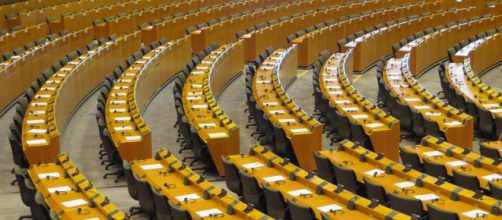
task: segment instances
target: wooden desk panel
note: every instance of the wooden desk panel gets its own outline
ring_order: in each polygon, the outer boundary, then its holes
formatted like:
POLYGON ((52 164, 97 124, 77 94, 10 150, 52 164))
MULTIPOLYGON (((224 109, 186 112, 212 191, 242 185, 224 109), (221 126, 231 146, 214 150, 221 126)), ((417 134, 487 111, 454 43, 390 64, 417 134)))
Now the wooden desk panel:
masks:
POLYGON ((0 54, 4 54, 6 52, 11 52, 15 49, 20 47, 24 49, 24 46, 29 43, 31 43, 41 38, 45 38, 49 32, 47 24, 40 24, 38 25, 30 26, 14 32, 8 34, 0 37, 0 54))
POLYGON ((353 86, 349 79, 352 74, 352 48, 345 53, 338 53, 331 56, 323 66, 319 75, 319 85, 324 96, 328 98, 330 105, 335 106, 337 110, 355 124, 361 125, 365 133, 370 139, 373 147, 376 152, 382 153, 387 157, 395 161, 399 161, 400 125, 400 121, 389 115, 361 96, 353 86))
POLYGON ((217 209, 225 219, 242 219, 265 220, 271 218, 255 209, 249 212, 246 211, 247 205, 230 195, 225 191, 214 186, 202 177, 191 170, 179 161, 169 152, 165 150, 161 150, 157 154, 155 159, 139 160, 133 161, 131 168, 134 174, 138 176, 143 180, 149 183, 151 187, 157 190, 174 204, 178 204, 184 209, 188 211, 193 218, 204 218, 198 213, 205 210, 217 209), (189 200, 179 199, 189 195, 198 198, 189 200), (227 213, 230 208, 235 212, 233 214, 227 213), (187 180, 191 184, 184 184, 187 180))
POLYGON ((364 176, 374 183, 383 187, 389 193, 398 193, 400 196, 414 198, 419 195, 430 194, 436 195, 439 199, 438 201, 423 200, 424 209, 427 209, 426 203, 442 209, 456 211, 459 215, 460 219, 471 219, 461 213, 475 210, 481 208, 484 212, 488 214, 485 218, 492 219, 497 219, 497 216, 491 214, 493 205, 499 209, 500 207, 496 199, 486 196, 481 199, 473 199, 474 192, 446 182, 442 184, 436 184, 437 179, 431 176, 427 176, 415 170, 407 169, 403 165, 388 159, 370 151, 349 141, 342 141, 338 148, 326 151, 318 152, 322 156, 328 158, 331 162, 347 169, 353 170, 359 182, 364 183, 364 176), (409 182, 413 185, 403 188, 397 184, 405 182, 409 182), (455 192, 458 196, 458 200, 452 200, 450 195, 455 192), (365 160, 360 160, 363 156, 365 160), (421 185, 416 184, 421 181, 421 185))
POLYGON ((386 217, 393 219, 410 219, 409 216, 402 214, 383 206, 379 205, 374 208, 369 208, 371 202, 346 190, 337 190, 338 187, 314 175, 311 176, 307 171, 301 169, 290 163, 285 163, 283 159, 261 146, 256 146, 251 149, 250 154, 246 155, 237 155, 229 157, 229 161, 234 164, 243 171, 254 177, 261 187, 265 184, 274 189, 280 191, 286 200, 295 199, 298 204, 312 208, 317 218, 320 218, 321 212, 319 208, 325 206, 334 204, 342 208, 341 212, 324 213, 332 219, 386 219, 386 217), (292 191, 302 189, 307 190, 311 193, 306 196, 294 196, 289 193, 292 191), (277 177, 281 176, 283 180, 272 182, 267 182, 266 177, 277 177), (355 208, 352 210, 347 207, 349 201, 353 201, 355 208), (245 168, 252 164, 258 166, 255 168, 245 168), (357 197, 359 199, 353 200, 357 197))
POLYGON ((254 77, 252 92, 258 106, 262 109, 269 119, 271 123, 281 127, 292 146, 295 155, 298 160, 300 167, 309 170, 314 169, 315 163, 313 159, 310 155, 312 151, 317 151, 321 149, 322 145, 322 129, 320 123, 316 120, 309 116, 302 110, 286 95, 284 86, 291 84, 296 77, 297 67, 297 51, 295 46, 285 49, 278 49, 261 64, 254 77))
POLYGON ((49 42, 41 48, 25 55, 19 59, 7 61, 10 65, 0 68, 0 87, 5 88, 0 95, 0 111, 2 111, 27 89, 31 84, 43 71, 68 53, 78 48, 84 48, 86 44, 92 40, 92 34, 88 28, 65 36, 57 38, 54 42, 49 42))

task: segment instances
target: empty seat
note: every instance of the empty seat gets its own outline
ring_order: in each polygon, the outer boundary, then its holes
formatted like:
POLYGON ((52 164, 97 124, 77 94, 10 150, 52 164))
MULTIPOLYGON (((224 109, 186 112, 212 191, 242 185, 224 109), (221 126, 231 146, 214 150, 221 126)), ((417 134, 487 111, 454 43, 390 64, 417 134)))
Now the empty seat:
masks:
POLYGON ((429 220, 458 220, 459 218, 458 214, 457 213, 446 210, 441 209, 436 206, 431 204, 427 204, 429 220))
POLYGON ((455 184, 464 188, 474 191, 482 190, 481 189, 479 181, 476 176, 466 175, 457 171, 456 169, 453 169, 453 180, 455 184))
POLYGON ((401 145, 399 154, 400 152, 401 161, 403 164, 411 166, 414 169, 418 171, 423 171, 423 167, 421 163, 418 155, 414 152, 407 151, 405 147, 404 149, 401 145))
POLYGON ((422 204, 420 200, 412 198, 405 198, 398 195, 394 193, 390 193, 389 195, 389 199, 391 204, 391 208, 395 210, 411 216, 412 215, 416 215, 420 217, 425 217, 425 212, 422 206, 422 204))
POLYGON ((255 208, 256 208, 261 211, 265 211, 266 203, 263 191, 258 184, 255 178, 252 176, 242 171, 239 172, 242 185, 242 190, 243 200, 247 203, 253 204, 255 208))
POLYGON ((501 200, 502 200, 502 188, 490 181, 488 184, 488 185, 490 189, 490 196, 496 199, 501 200))
POLYGON ((223 166, 224 165, 226 185, 228 188, 230 190, 238 195, 242 195, 242 186, 240 178, 238 169, 235 165, 228 161, 226 157, 222 155, 223 166))
POLYGON ((300 205, 291 199, 289 200, 288 201, 288 205, 290 212, 291 216, 291 220, 315 220, 316 218, 312 208, 300 205))
POLYGON ((442 164, 435 163, 426 158, 423 159, 424 171, 425 173, 432 176, 437 178, 441 177, 446 179, 448 177, 446 169, 444 165, 442 164))
POLYGON ((173 203, 169 199, 168 203, 171 211, 172 217, 173 220, 190 220, 192 219, 190 213, 186 210, 182 209, 180 206, 173 203))
POLYGON ((500 154, 498 149, 492 148, 487 146, 485 143, 481 142, 479 144, 480 149, 480 154, 483 156, 491 158, 495 160, 500 160, 501 158, 500 154))
POLYGON ((364 181, 366 188, 367 198, 376 200, 381 204, 385 206, 388 206, 388 197, 386 192, 384 188, 380 185, 378 185, 369 180, 365 175, 364 180, 364 181))
POLYGON ((271 188, 265 184, 263 187, 264 194, 266 201, 266 210, 268 215, 276 219, 288 219, 290 218, 289 211, 288 207, 283 196, 280 191, 271 188))
POLYGON ((332 167, 331 163, 328 158, 322 156, 317 152, 313 152, 314 157, 317 168, 317 176, 327 181, 332 183, 336 183, 335 175, 332 167))
POLYGON ((346 169, 336 164, 333 164, 333 168, 336 178, 338 186, 339 185, 343 185, 345 189, 353 193, 364 196, 364 191, 362 187, 358 184, 354 171, 349 169, 346 169))

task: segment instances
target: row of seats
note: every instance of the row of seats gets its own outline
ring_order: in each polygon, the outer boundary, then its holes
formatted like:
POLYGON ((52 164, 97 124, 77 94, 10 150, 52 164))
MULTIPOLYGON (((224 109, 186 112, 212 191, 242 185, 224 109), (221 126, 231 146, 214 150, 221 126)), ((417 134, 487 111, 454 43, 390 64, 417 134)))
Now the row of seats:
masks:
POLYGON ((341 140, 348 139, 377 152, 385 154, 389 159, 398 160, 398 152, 400 136, 400 122, 395 118, 364 98, 353 86, 349 78, 352 74, 352 48, 345 53, 338 53, 331 55, 326 51, 321 54, 318 60, 313 65, 313 82, 316 107, 327 125, 329 125, 329 129, 324 129, 334 136, 331 143, 333 145, 335 140, 341 140))
MULTIPOLYGON (((139 202, 141 211, 156 219, 164 219, 183 220, 204 218, 247 219, 261 220, 270 218, 256 209, 250 204, 245 204, 227 193, 224 189, 220 189, 214 186, 202 176, 198 175, 185 165, 179 161, 169 152, 165 150, 161 150, 156 153, 155 158, 143 160, 137 160, 130 162, 124 161, 124 168, 128 187, 128 191, 131 197, 139 202)), ((133 208, 130 212, 135 213, 138 208, 133 208)))
POLYGON ((401 151, 401 157, 404 165, 388 159, 381 154, 374 153, 347 140, 340 142, 338 148, 314 153, 318 170, 318 175, 326 180, 343 186, 350 191, 366 197, 380 204, 391 207, 395 210, 411 216, 415 219, 427 219, 436 220, 451 219, 470 218, 482 216, 488 219, 496 219, 500 212, 501 207, 498 200, 449 183, 442 179, 427 175, 413 169, 412 165, 407 163, 409 156, 401 151))
MULTIPOLYGON (((224 176, 224 170, 220 159, 222 155, 230 155, 240 153, 239 128, 235 123, 221 108, 216 101, 210 84, 209 83, 210 79, 215 80, 214 72, 223 57, 234 50, 236 44, 227 44, 222 46, 201 52, 202 59, 194 66, 185 79, 178 77, 182 84, 181 99, 179 100, 179 96, 175 96, 175 101, 181 101, 183 111, 180 113, 181 123, 187 123, 180 125, 181 132, 188 147, 190 147, 194 153, 194 159, 207 165, 206 170, 214 170, 215 167, 219 175, 224 176), (183 117, 188 120, 184 122, 183 117)), ((218 80, 223 80, 220 76, 218 80)))
POLYGON ((422 139, 420 145, 412 146, 402 147, 402 151, 406 152, 407 156, 405 163, 410 164, 415 168, 422 171, 427 174, 443 180, 452 182, 459 186, 476 192, 480 194, 484 193, 490 195, 495 198, 500 200, 502 195, 502 182, 498 181, 502 178, 499 174, 501 170, 500 161, 482 157, 481 155, 471 152, 466 149, 452 145, 432 136, 429 136, 422 139))
POLYGON ((247 91, 251 94, 247 94, 249 112, 255 121, 258 129, 261 134, 261 143, 271 145, 274 151, 280 155, 289 158, 294 163, 305 169, 312 169, 314 165, 312 158, 308 156, 309 152, 316 150, 320 150, 322 145, 322 128, 321 124, 297 105, 286 93, 284 87, 289 85, 296 76, 296 70, 297 52, 295 47, 291 47, 287 49, 279 49, 273 52, 270 48, 262 55, 260 55, 254 66, 248 69, 246 76, 246 85, 247 91))
POLYGON ((62 5, 67 4, 65 3, 75 2, 75 0, 40 0, 42 1, 34 0, 29 0, 25 1, 21 1, 16 3, 5 5, 0 6, 0 29, 6 29, 15 26, 15 24, 11 25, 9 22, 7 17, 12 18, 16 18, 18 13, 21 12, 25 13, 43 8, 49 8, 53 6, 62 5))
POLYGON ((29 178, 24 180, 24 183, 20 178, 18 182, 21 192, 21 196, 26 205, 29 206, 32 212, 32 218, 41 220, 58 219, 78 219, 87 218, 124 220, 129 218, 125 213, 121 211, 106 197, 100 194, 98 190, 85 177, 69 158, 65 153, 57 156, 55 163, 45 163, 33 165, 27 170, 29 178))
POLYGON ((226 182, 229 189, 241 196, 243 201, 254 205, 257 209, 265 211, 273 218, 299 220, 343 218, 364 219, 370 218, 381 219, 410 219, 410 217, 385 207, 379 204, 358 196, 349 191, 342 185, 335 185, 318 177, 314 173, 303 170, 289 162, 289 160, 281 158, 263 146, 256 146, 251 149, 249 154, 243 155, 236 155, 224 158, 226 173, 226 182))
POLYGON ((18 48, 23 48, 23 45, 29 44, 32 42, 37 40, 41 38, 45 38, 49 32, 47 24, 41 24, 39 25, 32 26, 25 28, 21 27, 17 28, 10 33, 4 32, 5 34, 0 33, 0 39, 4 42, 0 47, 0 54, 4 54, 4 53, 9 51, 18 50, 18 48))
POLYGON ((450 64, 448 64, 448 69, 445 68, 444 64, 440 64, 439 73, 441 85, 444 95, 452 105, 474 117, 475 128, 482 132, 483 135, 491 139, 499 137, 502 133, 502 122, 500 104, 502 94, 481 81, 477 75, 481 73, 474 72, 471 63, 488 62, 487 60, 494 62, 498 62, 496 53, 488 54, 476 52, 478 47, 483 46, 481 50, 496 45, 489 45, 490 43, 495 44, 499 41, 500 37, 496 29, 491 29, 485 34, 484 32, 463 41, 454 47, 449 49, 450 64), (475 57, 476 53, 487 57, 485 59, 475 57), (453 62, 453 57, 457 57, 458 53, 458 62, 453 62), (466 50, 461 49, 466 47, 466 50), (489 44, 485 46, 482 44, 489 44))

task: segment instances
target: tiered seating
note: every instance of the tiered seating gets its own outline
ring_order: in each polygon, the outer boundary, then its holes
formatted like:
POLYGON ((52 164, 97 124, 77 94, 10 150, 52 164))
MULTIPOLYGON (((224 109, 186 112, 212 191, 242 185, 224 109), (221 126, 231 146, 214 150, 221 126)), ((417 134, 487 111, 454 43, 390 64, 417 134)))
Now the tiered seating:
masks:
POLYGON ((209 27, 205 27, 199 30, 191 32, 192 38, 192 46, 195 51, 199 51, 206 47, 212 43, 224 44, 225 43, 235 41, 236 35, 237 32, 245 30, 253 26, 256 27, 253 29, 260 29, 268 25, 266 22, 286 16, 296 16, 307 10, 314 10, 320 7, 333 4, 331 1, 313 0, 315 1, 295 1, 292 3, 283 3, 277 7, 271 6, 266 7, 266 9, 258 9, 250 13, 237 14, 226 18, 217 24, 209 27))
POLYGON ((466 112, 475 118, 475 127, 481 131, 484 136, 494 140, 502 134, 502 109, 500 105, 502 102, 502 94, 481 81, 478 76, 488 69, 489 67, 498 63, 502 58, 496 50, 502 39, 501 34, 494 29, 469 38, 472 42, 465 40, 461 41, 464 46, 457 45, 460 50, 456 51, 455 47, 449 49, 451 59, 447 69, 442 66, 439 71, 440 75, 441 83, 445 96, 453 106, 466 112))
MULTIPOLYGON (((90 30, 87 29, 65 36, 50 35, 46 38, 42 38, 36 41, 34 47, 17 55, 13 55, 1 64, 0 73, 0 87, 5 88, 0 95, 0 109, 3 110, 11 104, 15 98, 21 95, 28 88, 29 88, 33 81, 37 79, 43 71, 55 63, 59 65, 59 59, 65 56, 65 54, 78 48, 85 47, 86 44, 91 41, 92 37, 86 33, 90 30)), ((19 102, 23 102, 23 97, 21 97, 19 102)), ((26 93, 30 93, 30 91, 26 91, 26 93)))
POLYGON ((89 45, 87 53, 78 51, 68 54, 66 58, 60 61, 60 65, 65 66, 55 73, 41 86, 34 84, 33 91, 37 91, 26 110, 22 115, 24 116, 22 122, 22 141, 23 151, 28 161, 32 164, 43 162, 47 163, 53 161, 60 150, 59 141, 59 137, 65 126, 73 111, 86 96, 102 82, 105 77, 104 74, 111 71, 114 67, 114 63, 120 63, 123 58, 133 50, 139 47, 140 43, 139 34, 132 34, 98 46, 98 42, 94 42, 89 45), (91 60, 93 61, 92 65, 84 65, 91 60))
MULTIPOLYGON (((110 76, 105 82, 105 87, 101 89, 100 95, 98 99, 98 125, 100 128, 105 149, 108 153, 118 151, 121 159, 131 161, 137 159, 144 159, 151 158, 152 154, 151 131, 145 123, 141 115, 150 99, 161 85, 176 74, 183 64, 190 56, 190 42, 188 37, 175 41, 167 42, 163 40, 156 42, 149 47, 135 52, 126 60, 128 67, 124 70, 117 68, 114 71, 114 76, 110 76)), ((114 163, 121 164, 121 160, 113 161, 114 156, 108 156, 108 159, 114 163)))
POLYGON ((126 171, 129 192, 133 198, 138 200, 142 210, 151 216, 157 219, 170 219, 172 216, 175 219, 200 219, 213 218, 236 219, 246 219, 259 220, 272 219, 250 206, 247 205, 228 194, 225 190, 215 187, 203 177, 193 172, 184 164, 179 161, 169 152, 165 150, 161 150, 156 154, 155 159, 139 160, 133 161, 130 165, 126 163, 129 167, 126 171))
MULTIPOLYGON (((22 28, 11 32, 0 37, 0 41, 4 42, 0 46, 0 54, 4 55, 12 54, 12 53, 17 54, 21 53, 29 48, 27 48, 24 46, 38 39, 46 37, 49 31, 47 24, 40 24, 38 25, 30 26, 26 28, 22 28)), ((4 62, 7 58, 3 58, 4 62)))
POLYGON ((31 209, 34 210, 33 215, 34 219, 105 219, 124 220, 129 218, 125 213, 121 211, 106 197, 100 194, 98 190, 85 177, 69 158, 65 153, 57 156, 55 163, 44 163, 33 165, 27 171, 31 179, 26 181, 26 187, 25 191, 21 190, 21 194, 26 195, 26 198, 30 197, 31 209))
POLYGON ((288 159, 283 159, 261 146, 256 146, 251 149, 249 154, 231 156, 224 159, 227 172, 227 186, 236 193, 240 194, 245 202, 253 204, 257 209, 265 210, 275 218, 283 218, 296 220, 307 219, 326 219, 410 219, 410 217, 358 196, 348 191, 341 185, 336 186, 290 163, 288 159), (240 187, 230 187, 235 185, 240 187))
POLYGON ((181 129, 181 133, 186 141, 191 142, 186 145, 193 150, 195 155, 195 159, 209 165, 208 169, 215 165, 218 173, 223 176, 225 174, 222 161, 221 156, 231 155, 240 153, 240 142, 239 135, 240 131, 236 124, 226 115, 216 101, 224 87, 233 77, 229 77, 241 72, 243 59, 242 55, 243 51, 242 43, 237 43, 222 46, 209 53, 205 52, 206 56, 198 63, 194 63, 195 65, 189 74, 185 76, 186 80, 180 80, 183 85, 181 100, 183 111, 179 112, 188 123, 182 126, 186 129, 181 129))
POLYGON ((352 74, 352 48, 345 53, 339 53, 331 55, 321 56, 318 63, 314 63, 314 90, 317 108, 325 117, 326 121, 331 127, 332 133, 335 133, 335 137, 342 140, 347 139, 352 140, 368 148, 377 152, 382 153, 393 160, 398 160, 398 153, 400 137, 400 121, 386 113, 367 100, 356 91, 349 79, 352 74))
POLYGON ((481 194, 485 191, 489 195, 501 200, 502 184, 500 181, 502 178, 502 165, 500 165, 500 160, 494 160, 469 151, 461 147, 456 146, 431 136, 424 137, 420 145, 414 146, 403 147, 403 151, 405 151, 409 154, 412 154, 421 159, 421 166, 426 174, 451 181, 460 186, 477 192, 481 194))
MULTIPOLYGON (((413 34, 413 38, 422 36, 426 34, 423 30, 430 32, 432 30, 431 27, 471 17, 475 12, 474 7, 457 9, 455 8, 444 11, 439 11, 432 13, 425 13, 420 15, 413 15, 406 18, 400 18, 393 22, 389 20, 387 27, 379 29, 361 36, 357 34, 347 38, 348 43, 347 43, 342 51, 352 48, 353 58, 354 71, 363 71, 380 58, 393 54, 392 42, 407 42, 409 36, 413 34)), ((398 47, 401 47, 401 43, 397 43, 398 47)))
MULTIPOLYGON (((293 43, 298 44, 299 49, 304 55, 299 58, 299 66, 309 66, 313 64, 318 57, 318 54, 323 50, 343 52, 342 48, 346 43, 354 40, 359 37, 372 32, 376 29, 370 26, 375 26, 377 30, 387 26, 394 26, 396 22, 391 21, 400 18, 404 18, 402 20, 407 16, 414 18, 421 13, 425 16, 429 16, 431 10, 436 10, 445 9, 451 6, 451 1, 441 1, 440 3, 430 4, 419 4, 418 8, 415 6, 391 7, 384 11, 377 11, 373 13, 367 13, 357 14, 347 17, 343 17, 339 18, 337 23, 307 34, 292 41, 293 43), (356 37, 348 36, 356 33, 356 37), (423 6, 425 10, 419 9, 423 6), (431 8, 427 10, 430 6, 431 8)), ((382 44, 381 48, 375 49, 362 54, 361 56, 371 56, 377 53, 386 55, 390 53, 390 47, 383 46, 395 41, 389 39, 385 39, 377 41, 377 45, 382 44)), ((366 40, 371 40, 374 38, 381 38, 387 36, 386 34, 383 35, 376 35, 366 40)), ((400 32, 393 32, 388 34, 390 38, 394 35, 400 35, 400 32)), ((414 28, 413 24, 405 27, 410 28, 414 28)), ((358 68, 360 64, 354 63, 358 68)), ((470 14, 475 14, 473 9, 470 14)), ((374 62, 375 58, 369 60, 374 62)), ((355 60, 360 60, 357 56, 355 60)), ((363 60, 360 62, 369 62, 363 60)), ((381 57, 375 57, 378 59, 381 57)), ((454 17, 455 15, 450 15, 454 17)))
MULTIPOLYGON (((374 153, 349 141, 342 141, 337 149, 318 152, 316 158, 318 165, 318 173, 323 173, 325 177, 339 185, 344 185, 347 189, 367 195, 371 199, 381 204, 390 206, 397 211, 420 218, 425 218, 428 214, 428 219, 432 220, 447 219, 470 219, 483 216, 483 219, 498 219, 502 207, 498 200, 449 183, 443 179, 423 174, 414 168, 413 161, 420 161, 418 158, 414 159, 409 155, 408 151, 401 150, 401 157, 406 166, 388 159, 379 154, 374 153)), ((455 152, 462 151, 459 147, 455 152)))
POLYGON ((25 1, 19 1, 15 3, 6 5, 0 5, 0 29, 5 29, 10 28, 16 26, 17 22, 12 22, 9 20, 17 20, 17 13, 23 11, 30 11, 37 10, 41 8, 45 8, 63 4, 64 4, 76 1, 74 0, 29 0, 25 1))
POLYGON ((263 133, 262 142, 272 145, 275 152, 282 156, 289 158, 303 168, 309 170, 314 168, 314 160, 308 155, 313 151, 320 150, 322 145, 322 128, 319 122, 305 112, 289 98, 285 92, 284 86, 289 86, 296 76, 297 68, 297 47, 291 47, 287 49, 279 49, 272 53, 261 63, 261 61, 255 63, 257 70, 252 69, 248 77, 253 79, 248 81, 252 86, 252 92, 253 100, 248 99, 248 105, 251 113, 257 124, 258 129, 263 133))
POLYGON ((421 72, 428 66, 442 58, 441 50, 453 44, 448 42, 455 42, 481 30, 493 28, 501 17, 499 16, 488 16, 483 18, 474 18, 470 21, 464 20, 459 23, 461 24, 453 23, 448 24, 449 28, 437 27, 438 31, 431 33, 412 41, 400 49, 396 54, 398 58, 392 59, 388 62, 381 81, 385 101, 392 109, 393 104, 399 113, 395 114, 407 115, 406 118, 412 118, 412 130, 418 137, 422 137, 426 135, 432 135, 438 137, 445 137, 450 143, 469 148, 472 146, 473 136, 473 118, 470 116, 450 106, 428 92, 416 82, 414 76, 421 72), (455 30, 454 34, 450 33, 455 30))
MULTIPOLYGON (((354 22, 364 23, 364 25, 375 25, 379 22, 388 21, 390 18, 395 19, 403 13, 419 13, 431 10, 438 5, 432 2, 426 3, 420 3, 413 5, 406 5, 395 7, 399 3, 387 1, 380 2, 372 1, 368 2, 350 2, 343 5, 333 5, 326 7, 317 8, 317 11, 310 10, 303 15, 283 20, 258 31, 244 35, 246 46, 246 60, 251 61, 255 59, 259 51, 264 51, 267 47, 280 48, 287 47, 289 43, 295 42, 295 38, 300 38, 306 34, 314 32, 327 26, 336 25, 335 20, 343 17, 350 16, 357 19, 350 25, 355 25, 354 22), (381 8, 386 8, 390 6, 394 6, 385 11, 381 8)), ((368 26, 364 26, 356 30, 362 30, 368 26)), ((304 59, 302 54, 299 59, 304 59)), ((399 1, 405 3, 410 1, 399 1)))

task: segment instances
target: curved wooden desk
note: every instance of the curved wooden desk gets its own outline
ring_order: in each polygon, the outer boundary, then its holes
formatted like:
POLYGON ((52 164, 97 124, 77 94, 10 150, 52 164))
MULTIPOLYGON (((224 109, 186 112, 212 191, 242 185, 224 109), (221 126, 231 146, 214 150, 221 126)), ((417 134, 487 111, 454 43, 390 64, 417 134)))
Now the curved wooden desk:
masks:
POLYGON ((191 57, 190 41, 189 36, 176 41, 172 41, 160 46, 149 52, 123 72, 120 78, 116 81, 109 93, 106 106, 106 122, 113 142, 123 160, 147 159, 152 157, 152 147, 151 132, 141 115, 153 96, 161 86, 175 75, 191 57))
POLYGON ((50 210, 61 219, 99 219, 103 220, 107 219, 120 220, 128 219, 128 216, 117 208, 108 198, 100 194, 98 190, 89 182, 69 158, 65 152, 55 158, 55 163, 44 163, 33 165, 27 171, 37 192, 41 194, 50 210))
POLYGON ((242 42, 232 44, 224 45, 212 52, 207 56, 195 67, 187 78, 183 86, 182 97, 183 108, 190 124, 196 130, 199 137, 207 146, 213 162, 217 169, 219 175, 224 176, 224 168, 221 160, 221 156, 240 154, 240 145, 239 128, 223 111, 216 101, 224 87, 239 73, 242 71, 243 61, 243 49, 242 42))
POLYGON ((112 71, 116 63, 122 63, 129 54, 131 54, 140 47, 140 36, 138 32, 133 34, 119 38, 112 42, 108 42, 94 50, 90 51, 70 62, 52 76, 40 89, 30 103, 23 120, 22 137, 23 150, 28 161, 32 164, 54 161, 60 150, 59 141, 59 135, 64 129, 68 120, 75 109, 88 94, 104 81, 105 75, 112 71))
POLYGON ((231 156, 227 159, 244 172, 254 177, 261 186, 267 184, 270 188, 280 191, 286 200, 294 199, 299 204, 312 208, 317 218, 321 220, 321 211, 331 219, 410 219, 410 217, 381 205, 370 208, 371 201, 340 188, 288 162, 261 146, 254 146, 248 155, 239 155, 231 156))
POLYGON ((187 166, 178 161, 171 153, 165 150, 160 150, 154 159, 140 160, 133 161, 131 168, 134 174, 150 184, 150 186, 160 194, 168 198, 169 202, 180 205, 182 209, 187 210, 194 219, 201 218, 211 218, 209 214, 215 215, 219 218, 230 219, 242 219, 261 220, 272 219, 256 209, 247 211, 249 206, 230 195, 225 191, 214 186, 203 177, 190 170, 187 166))
POLYGON ((387 157, 395 161, 399 161, 400 124, 399 120, 389 115, 360 95, 349 80, 349 76, 352 75, 352 48, 345 53, 341 53, 333 54, 326 62, 323 66, 319 75, 319 84, 322 94, 327 97, 331 105, 336 107, 337 111, 346 117, 355 124, 361 125, 365 133, 370 139, 373 147, 376 152, 382 153, 387 157))
POLYGON ((374 183, 383 187, 389 193, 397 193, 402 197, 418 198, 422 195, 432 194, 438 197, 438 201, 426 199, 422 200, 425 210, 428 207, 424 204, 430 204, 442 209, 454 211, 459 213, 460 219, 472 219, 462 213, 478 210, 488 215, 483 218, 492 219, 498 219, 498 213, 502 207, 496 199, 486 196, 482 196, 478 199, 472 197, 477 193, 446 182, 437 185, 438 180, 431 176, 425 175, 415 170, 406 168, 404 165, 388 159, 370 151, 349 141, 342 141, 338 149, 318 152, 320 155, 327 158, 333 163, 355 172, 357 180, 362 183, 364 182, 363 177, 367 178, 374 183), (364 157, 365 161, 360 159, 364 157))
POLYGON ((35 47, 35 49, 28 51, 19 57, 15 56, 8 60, 0 64, 0 87, 5 88, 0 94, 0 112, 4 110, 19 96, 20 96, 43 71, 68 53, 78 48, 82 48, 92 40, 92 31, 88 28, 83 30, 69 34, 65 36, 56 38, 54 41, 49 41, 44 45, 40 47, 35 47))
MULTIPOLYGON (((332 5, 328 7, 320 8, 315 12, 290 19, 267 27, 250 34, 244 37, 246 45, 245 54, 246 61, 253 61, 257 56, 260 51, 264 51, 267 47, 278 48, 284 48, 288 46, 286 39, 288 35, 296 33, 297 31, 304 30, 308 27, 330 20, 335 20, 345 16, 368 11, 372 12, 365 15, 357 16, 352 25, 358 25, 353 30, 361 30, 368 26, 372 26, 391 19, 396 19, 404 13, 419 13, 431 10, 437 4, 433 3, 418 3, 414 5, 398 6, 391 9, 377 10, 409 2, 409 0, 403 0, 399 1, 381 1, 359 2, 347 3, 343 5, 332 5)), ((300 66, 305 66, 302 61, 313 51, 308 51, 307 44, 302 44, 299 48, 299 62, 300 66)), ((300 44, 304 41, 307 41, 306 36, 301 36, 292 43, 300 44)), ((319 54, 319 50, 315 55, 319 54)))
POLYGON ((310 153, 320 150, 322 146, 322 128, 321 124, 306 113, 287 96, 284 87, 289 85, 296 79, 297 67, 297 48, 294 46, 287 49, 278 49, 264 61, 258 69, 253 79, 252 88, 253 95, 257 104, 264 112, 272 124, 278 125, 284 132, 291 145, 300 167, 307 170, 311 170, 315 168, 315 163, 310 153))

